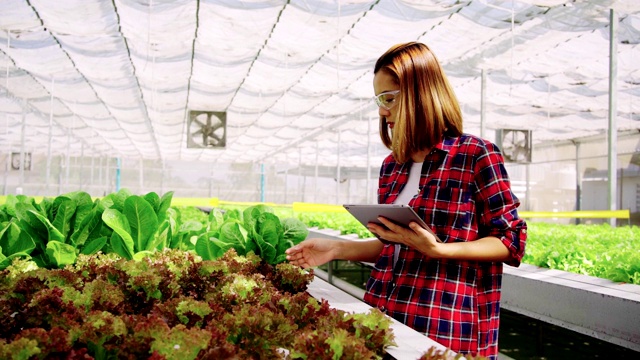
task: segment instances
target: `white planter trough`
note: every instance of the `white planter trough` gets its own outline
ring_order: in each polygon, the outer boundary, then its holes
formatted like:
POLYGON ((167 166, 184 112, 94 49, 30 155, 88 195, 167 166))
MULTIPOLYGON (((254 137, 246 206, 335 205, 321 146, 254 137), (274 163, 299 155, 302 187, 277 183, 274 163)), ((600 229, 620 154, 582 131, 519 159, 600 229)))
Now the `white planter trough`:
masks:
MULTIPOLYGON (((438 350, 445 351, 445 347, 424 335, 416 331, 392 318, 388 317, 392 321, 391 328, 395 337, 396 346, 391 346, 386 349, 387 353, 395 359, 401 360, 410 359, 418 359, 432 347, 436 347, 438 350)), ((371 307, 362 301, 337 287, 316 276, 307 289, 310 295, 317 299, 326 299, 331 307, 351 313, 368 313, 371 307)), ((453 356, 456 354, 450 351, 449 353, 453 356)))
MULTIPOLYGON (((605 279, 538 267, 523 263, 519 268, 504 265, 504 270, 501 305, 505 309, 567 329, 640 352, 640 285, 618 283, 605 279)), ((315 237, 359 241, 357 237, 340 235, 339 230, 310 228, 308 237, 315 237)), ((327 279, 331 284, 341 280, 332 277, 330 270, 327 279)))

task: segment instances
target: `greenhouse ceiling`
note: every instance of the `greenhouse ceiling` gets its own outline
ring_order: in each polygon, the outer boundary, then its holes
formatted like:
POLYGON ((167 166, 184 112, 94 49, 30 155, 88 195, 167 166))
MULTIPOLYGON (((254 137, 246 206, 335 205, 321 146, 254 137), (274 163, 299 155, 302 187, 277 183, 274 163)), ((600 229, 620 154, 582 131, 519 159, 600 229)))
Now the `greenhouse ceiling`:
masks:
POLYGON ((606 133, 609 123, 610 23, 614 18, 615 42, 614 112, 618 131, 640 129, 640 0, 379 0, 375 1, 355 0, 146 0, 0 0, 0 148, 5 153, 23 151, 34 154, 213 162, 294 163, 351 166, 362 166, 385 153, 380 151, 377 110, 372 101, 372 66, 379 55, 395 43, 416 40, 428 44, 442 62, 463 107, 466 131, 492 139, 497 128, 532 130, 533 143, 564 141, 606 133))

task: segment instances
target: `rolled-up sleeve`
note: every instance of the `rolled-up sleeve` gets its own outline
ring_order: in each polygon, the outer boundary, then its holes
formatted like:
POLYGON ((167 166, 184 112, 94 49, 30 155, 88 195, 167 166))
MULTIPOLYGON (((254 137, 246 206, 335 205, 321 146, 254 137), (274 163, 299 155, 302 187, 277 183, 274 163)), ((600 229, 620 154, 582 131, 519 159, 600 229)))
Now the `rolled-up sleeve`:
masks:
POLYGON ((527 224, 523 219, 519 218, 517 210, 520 202, 511 189, 510 181, 505 167, 503 157, 496 146, 487 142, 485 147, 480 147, 481 151, 477 154, 475 168, 476 206, 479 223, 479 233, 483 236, 493 236, 499 238, 509 250, 511 256, 505 263, 515 267, 519 266, 524 255, 527 236, 527 224))

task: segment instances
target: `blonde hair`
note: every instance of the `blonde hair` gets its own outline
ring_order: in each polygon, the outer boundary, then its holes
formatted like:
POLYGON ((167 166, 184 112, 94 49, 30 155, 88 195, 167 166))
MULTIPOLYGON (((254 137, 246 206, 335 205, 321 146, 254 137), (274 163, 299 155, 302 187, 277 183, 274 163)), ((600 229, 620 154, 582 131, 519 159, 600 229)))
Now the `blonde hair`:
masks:
POLYGON ((430 149, 442 141, 444 135, 457 136, 462 135, 462 116, 459 104, 452 88, 443 70, 436 57, 426 45, 418 42, 409 42, 395 45, 388 50, 377 60, 374 70, 374 74, 383 71, 393 77, 400 89, 397 106, 397 117, 391 137, 385 117, 380 117, 380 134, 383 144, 392 151, 395 161, 402 163, 407 162, 413 154, 419 151, 430 149))

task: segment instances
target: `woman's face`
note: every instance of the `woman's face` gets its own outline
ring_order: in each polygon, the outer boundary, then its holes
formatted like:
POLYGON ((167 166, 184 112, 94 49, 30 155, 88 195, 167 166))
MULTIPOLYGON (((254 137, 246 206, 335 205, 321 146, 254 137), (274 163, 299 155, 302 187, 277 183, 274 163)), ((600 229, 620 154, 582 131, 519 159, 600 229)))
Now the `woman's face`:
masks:
POLYGON ((393 129, 394 124, 396 121, 397 107, 398 99, 400 95, 399 90, 399 85, 394 80, 394 78, 385 71, 381 70, 375 74, 373 82, 374 88, 374 92, 377 98, 376 101, 377 102, 380 116, 385 118, 390 128, 393 129))

